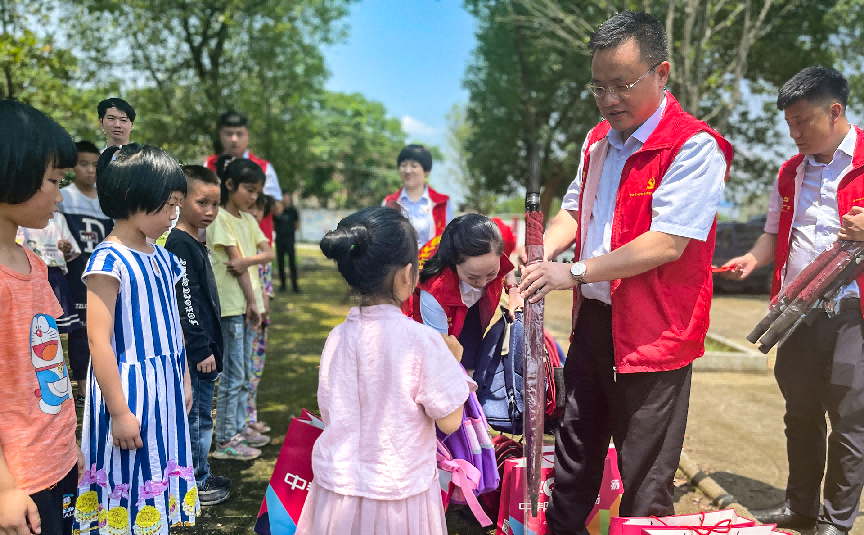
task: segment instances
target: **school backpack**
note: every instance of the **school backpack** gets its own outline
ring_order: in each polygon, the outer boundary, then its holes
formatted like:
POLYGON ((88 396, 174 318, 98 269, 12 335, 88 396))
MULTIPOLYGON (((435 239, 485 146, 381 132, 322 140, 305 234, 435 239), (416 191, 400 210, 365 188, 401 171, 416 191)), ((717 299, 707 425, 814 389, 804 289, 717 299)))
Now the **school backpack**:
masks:
MULTIPOLYGON (((506 433, 521 435, 523 431, 523 419, 524 409, 523 386, 524 327, 522 312, 517 312, 511 323, 505 310, 499 321, 491 327, 484 338, 482 351, 477 358, 473 377, 478 386, 476 393, 489 425, 495 430, 506 433)), ((546 403, 546 428, 548 432, 554 428, 563 408, 563 375, 561 371, 563 352, 548 333, 544 332, 544 351, 546 403)))

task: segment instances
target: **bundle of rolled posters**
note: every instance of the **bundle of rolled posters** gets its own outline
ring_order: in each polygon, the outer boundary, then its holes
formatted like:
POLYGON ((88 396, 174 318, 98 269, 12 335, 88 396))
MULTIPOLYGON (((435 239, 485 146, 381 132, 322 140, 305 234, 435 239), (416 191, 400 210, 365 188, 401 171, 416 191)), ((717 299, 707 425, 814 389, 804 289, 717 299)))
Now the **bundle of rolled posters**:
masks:
POLYGON ((864 242, 845 240, 837 240, 832 246, 820 254, 791 282, 773 299, 769 312, 748 336, 748 341, 759 344, 758 349, 766 354, 776 345, 785 341, 813 310, 833 301, 843 287, 855 280, 864 273, 864 242))

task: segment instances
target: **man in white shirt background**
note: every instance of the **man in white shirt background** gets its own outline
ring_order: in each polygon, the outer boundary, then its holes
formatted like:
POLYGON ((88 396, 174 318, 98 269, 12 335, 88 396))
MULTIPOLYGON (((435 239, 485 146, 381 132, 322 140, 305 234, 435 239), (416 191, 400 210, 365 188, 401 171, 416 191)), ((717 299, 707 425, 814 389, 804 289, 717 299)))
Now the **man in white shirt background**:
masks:
POLYGON ((128 145, 130 142, 130 136, 136 116, 135 110, 129 103, 122 99, 115 97, 103 100, 98 104, 97 109, 100 127, 101 127, 106 136, 106 147, 128 145))
MULTIPOLYGON (((785 504, 769 509, 751 511, 758 520, 798 531, 816 529, 817 535, 836 535, 850 531, 858 511, 864 478, 864 343, 859 280, 843 288, 826 310, 814 311, 777 350, 774 374, 786 402, 785 421, 789 470, 785 504), (824 473, 823 512, 819 507, 824 473), (826 411, 831 423, 831 434, 827 435, 826 411)), ((864 132, 850 125, 845 114, 849 88, 846 78, 834 69, 813 67, 802 70, 781 88, 777 102, 800 153, 784 164, 773 187, 764 233, 747 255, 730 260, 726 265, 736 268, 729 276, 745 279, 756 267, 775 262, 773 296, 837 239, 864 240, 864 132)))

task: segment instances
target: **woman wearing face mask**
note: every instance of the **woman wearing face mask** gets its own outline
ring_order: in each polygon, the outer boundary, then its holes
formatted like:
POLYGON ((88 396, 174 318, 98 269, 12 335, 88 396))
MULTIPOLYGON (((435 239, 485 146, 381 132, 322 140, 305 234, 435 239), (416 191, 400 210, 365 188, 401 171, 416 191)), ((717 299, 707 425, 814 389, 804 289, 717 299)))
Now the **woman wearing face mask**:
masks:
POLYGON ((439 193, 425 184, 432 167, 432 154, 422 145, 411 144, 404 147, 396 159, 403 185, 401 189, 385 198, 383 205, 399 204, 418 234, 418 247, 422 247, 434 238, 441 235, 447 225, 453 218, 453 208, 448 196, 439 193))
MULTIPOLYGON (((523 304, 511 263, 504 252, 504 244, 498 225, 490 219, 479 214, 466 214, 451 221, 442 234, 437 252, 424 264, 413 300, 413 316, 415 320, 431 327, 442 334, 455 336, 464 348, 463 363, 470 368, 482 348, 483 336, 495 313, 505 288, 508 294, 510 314, 523 304)), ((498 476, 495 455, 488 432, 488 425, 475 394, 471 393, 465 405, 462 429, 448 436, 439 435, 454 457, 467 460, 480 470, 482 479, 477 494, 497 488, 498 476)))

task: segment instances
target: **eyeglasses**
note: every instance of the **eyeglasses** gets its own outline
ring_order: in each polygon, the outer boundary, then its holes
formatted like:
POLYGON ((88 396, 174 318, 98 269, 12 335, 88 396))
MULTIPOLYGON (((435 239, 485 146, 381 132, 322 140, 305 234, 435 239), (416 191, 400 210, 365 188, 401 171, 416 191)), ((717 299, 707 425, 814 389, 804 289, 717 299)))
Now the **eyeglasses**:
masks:
POLYGON ((608 93, 613 96, 621 96, 626 94, 648 74, 663 62, 661 61, 653 66, 635 81, 630 84, 625 84, 607 87, 596 86, 593 82, 588 85, 594 97, 599 99, 603 97, 608 93))

